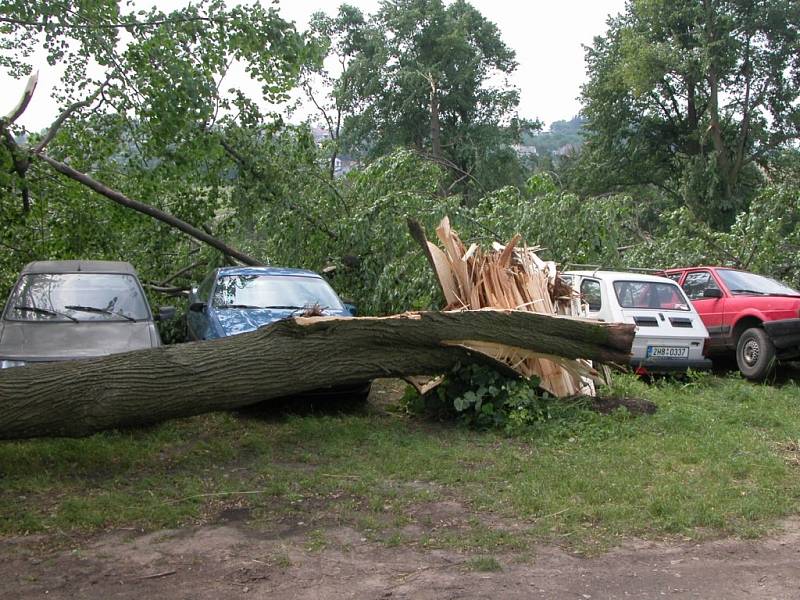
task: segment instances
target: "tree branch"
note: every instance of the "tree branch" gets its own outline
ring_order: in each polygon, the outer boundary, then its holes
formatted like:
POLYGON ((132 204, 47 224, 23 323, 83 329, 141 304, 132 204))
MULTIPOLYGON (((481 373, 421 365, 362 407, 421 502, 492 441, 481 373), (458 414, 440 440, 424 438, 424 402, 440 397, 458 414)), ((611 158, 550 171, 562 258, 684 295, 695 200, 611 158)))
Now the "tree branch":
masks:
POLYGON ((64 122, 77 110, 90 106, 97 98, 110 81, 114 74, 113 72, 98 88, 93 94, 84 100, 73 103, 64 110, 53 123, 37 146, 33 150, 34 154, 40 154, 53 139, 64 122))
POLYGON ((181 276, 186 274, 197 268, 206 264, 206 260, 199 260, 189 265, 184 267, 170 275, 166 278, 159 282, 158 286, 161 287, 166 286, 173 281, 181 276))
POLYGON ((163 286, 149 283, 145 283, 144 287, 152 290, 157 293, 172 296, 184 296, 189 294, 190 288, 181 286, 163 286))
MULTIPOLYGON (((324 233, 329 237, 334 240, 338 238, 337 234, 328 227, 325 223, 314 217, 307 212, 299 209, 296 205, 289 200, 285 199, 286 206, 294 213, 300 216, 307 222, 324 233)), ((234 160, 238 164, 243 168, 249 171, 257 179, 264 179, 264 177, 257 168, 246 159, 226 141, 220 137, 218 140, 223 148, 234 160)))
POLYGON ((444 157, 436 157, 430 154, 429 154, 418 148, 412 148, 412 151, 424 158, 434 163, 448 168, 468 178, 472 181, 480 188, 483 193, 486 193, 486 190, 479 180, 473 176, 470 172, 464 170, 455 163, 444 157))
POLYGON ((29 78, 22 97, 16 107, 6 116, 5 121, 9 124, 14 123, 25 111, 31 99, 38 82, 38 70, 29 77, 29 78))
POLYGON ((37 157, 65 176, 87 187, 118 204, 154 218, 199 240, 227 255, 231 256, 247 265, 256 266, 261 266, 263 263, 229 246, 220 240, 191 225, 172 215, 150 205, 134 200, 94 179, 88 175, 77 170, 44 154, 38 154, 37 157))
POLYGON ((4 23, 24 27, 31 27, 41 29, 55 29, 59 28, 89 30, 95 29, 99 30, 106 29, 128 29, 158 26, 166 24, 177 24, 195 22, 224 23, 226 19, 200 16, 190 17, 157 19, 149 21, 135 21, 108 23, 74 24, 70 23, 42 21, 33 21, 4 16, 0 16, 0 23, 4 23))

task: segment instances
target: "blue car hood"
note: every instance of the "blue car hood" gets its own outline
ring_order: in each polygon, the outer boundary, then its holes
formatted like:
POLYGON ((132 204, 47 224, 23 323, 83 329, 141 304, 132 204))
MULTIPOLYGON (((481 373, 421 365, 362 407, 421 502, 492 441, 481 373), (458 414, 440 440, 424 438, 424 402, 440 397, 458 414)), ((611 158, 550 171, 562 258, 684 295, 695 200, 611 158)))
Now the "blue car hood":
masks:
MULTIPOLYGON (((229 336, 249 332, 277 321, 301 315, 303 310, 279 309, 215 309, 214 313, 222 329, 224 336, 229 336)), ((324 315, 329 316, 351 316, 346 310, 325 310, 324 315)))

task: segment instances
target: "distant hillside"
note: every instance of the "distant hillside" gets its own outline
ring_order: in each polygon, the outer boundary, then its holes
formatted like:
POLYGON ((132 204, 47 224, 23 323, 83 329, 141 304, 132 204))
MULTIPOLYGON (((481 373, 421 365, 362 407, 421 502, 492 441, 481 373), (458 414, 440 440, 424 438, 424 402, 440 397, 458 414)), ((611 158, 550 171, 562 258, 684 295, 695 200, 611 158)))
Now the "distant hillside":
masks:
POLYGON ((561 154, 566 150, 580 148, 584 141, 582 129, 586 119, 577 116, 569 120, 562 120, 553 122, 548 131, 532 135, 528 134, 522 136, 522 146, 535 147, 537 156, 549 156, 561 154))

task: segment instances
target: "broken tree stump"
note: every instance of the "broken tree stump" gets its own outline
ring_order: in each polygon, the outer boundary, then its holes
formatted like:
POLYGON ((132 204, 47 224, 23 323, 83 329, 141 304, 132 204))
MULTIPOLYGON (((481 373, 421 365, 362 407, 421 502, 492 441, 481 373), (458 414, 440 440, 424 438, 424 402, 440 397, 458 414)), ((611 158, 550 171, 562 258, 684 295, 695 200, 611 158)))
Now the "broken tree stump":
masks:
POLYGON ((519 311, 480 310, 474 311, 409 313, 379 318, 303 317, 281 321, 251 333, 210 341, 181 344, 91 359, 11 368, 0 371, 0 439, 58 436, 84 436, 100 430, 151 423, 171 418, 231 409, 322 388, 355 384, 379 377, 441 374, 461 363, 483 363, 512 373, 508 365, 480 351, 481 345, 508 349, 510 354, 529 353, 539 356, 594 359, 604 362, 627 362, 633 338, 633 325, 608 325, 564 317, 555 317, 519 311))

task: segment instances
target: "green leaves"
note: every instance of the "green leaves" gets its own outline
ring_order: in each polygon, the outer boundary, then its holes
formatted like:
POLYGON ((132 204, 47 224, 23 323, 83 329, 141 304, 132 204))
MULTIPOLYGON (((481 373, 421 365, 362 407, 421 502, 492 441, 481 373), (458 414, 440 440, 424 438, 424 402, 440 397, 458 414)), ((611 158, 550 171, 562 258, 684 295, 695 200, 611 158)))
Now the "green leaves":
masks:
POLYGON ((463 191, 494 185, 497 172, 503 183, 520 182, 522 178, 508 164, 519 164, 516 156, 508 146, 519 138, 519 123, 514 121, 519 92, 506 79, 516 68, 515 53, 504 44, 497 28, 467 2, 461 1, 446 5, 440 0, 393 0, 382 4, 379 11, 367 19, 356 9, 343 5, 336 17, 316 16, 312 23, 312 32, 321 48, 326 48, 341 64, 342 74, 335 79, 324 69, 315 69, 330 88, 331 106, 316 102, 326 113, 327 126, 337 141, 341 130, 343 150, 374 158, 386 154, 399 147, 415 147, 446 168, 448 182, 463 191), (330 115, 337 112, 342 121, 330 115))
POLYGON ((625 13, 611 20, 607 33, 586 50, 589 80, 583 87, 588 140, 582 160, 589 175, 582 189, 590 194, 657 187, 689 206, 698 217, 718 230, 730 226, 740 210, 747 208, 763 178, 755 165, 765 166, 774 150, 800 137, 800 108, 795 101, 800 93, 800 62, 797 58, 800 18, 800 6, 791 0, 760 3, 736 0, 703 3, 691 1, 639 0, 627 4, 625 13))
MULTIPOLYGON (((305 57, 303 40, 294 27, 279 16, 274 6, 253 5, 228 7, 222 0, 201 0, 175 10, 150 9, 136 12, 119 1, 76 2, 71 0, 47 2, 4 2, 0 10, 0 66, 18 75, 30 70, 29 63, 34 52, 44 52, 51 64, 63 64, 66 71, 54 95, 61 107, 88 97, 95 100, 71 115, 48 147, 48 152, 128 195, 223 235, 228 224, 224 213, 236 167, 215 136, 223 128, 241 124, 260 129, 270 117, 257 108, 264 102, 280 102, 293 84, 305 57), (261 91, 230 90, 224 78, 233 67, 247 71, 260 85, 261 91)), ((102 258, 132 260, 145 280, 159 280, 180 267, 204 258, 211 265, 221 258, 166 226, 119 208, 56 176, 35 162, 26 177, 32 200, 31 216, 14 214, 16 180, 3 185, 0 202, 9 244, 15 248, 15 258, 1 274, 5 284, 16 274, 25 258, 102 258)))
POLYGON ((471 427, 480 429, 501 428, 509 432, 519 432, 539 421, 550 417, 549 404, 553 399, 538 390, 538 380, 511 379, 489 368, 476 365, 457 366, 437 388, 422 398, 406 396, 405 401, 408 408, 417 412, 432 414, 444 418, 454 418, 471 427))

